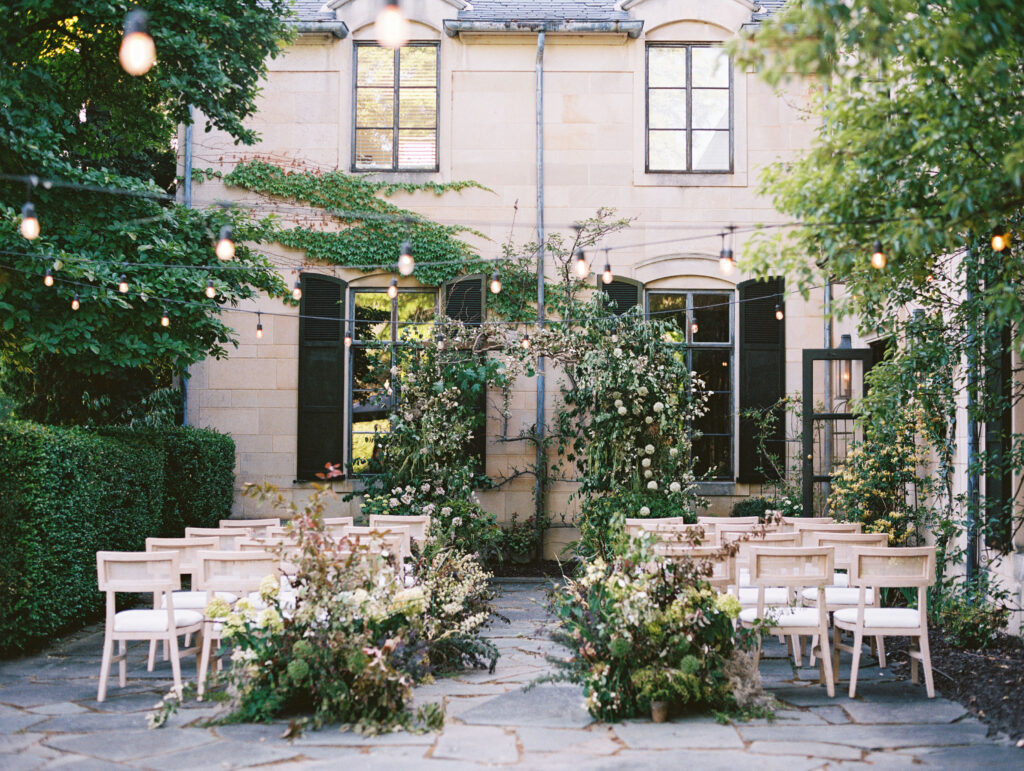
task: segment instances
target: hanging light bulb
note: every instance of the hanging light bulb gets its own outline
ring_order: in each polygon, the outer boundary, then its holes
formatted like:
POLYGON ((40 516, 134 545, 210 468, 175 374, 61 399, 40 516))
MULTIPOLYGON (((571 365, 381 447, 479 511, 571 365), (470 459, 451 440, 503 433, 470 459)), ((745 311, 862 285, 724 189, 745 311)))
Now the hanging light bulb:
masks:
POLYGON ((166 308, 164 308, 160 322, 163 327, 168 327, 170 323, 170 320, 168 312, 166 308))
POLYGON ((212 279, 208 279, 205 291, 206 298, 213 299, 216 297, 216 290, 212 281, 212 279))
POLYGON ((79 295, 76 291, 73 297, 71 304, 72 311, 77 311, 81 305, 79 295))
POLYGON ((297 301, 301 300, 302 294, 301 284, 300 279, 297 278, 294 285, 292 292, 292 296, 293 300, 297 301))
POLYGON ((403 276, 410 276, 414 272, 415 262, 412 253, 411 244, 409 240, 404 240, 401 246, 401 252, 398 261, 398 271, 403 276))
POLYGON ((410 34, 409 25, 398 6, 397 2, 388 2, 378 15, 375 22, 375 34, 378 44, 383 47, 391 49, 401 48, 408 42, 410 34))
POLYGON ((870 262, 873 268, 880 270, 886 266, 887 260, 885 253, 883 251, 881 242, 879 240, 875 240, 870 262))
POLYGON ((20 225, 20 232, 23 237, 28 240, 33 240, 39 236, 40 232, 40 227, 35 208, 31 202, 26 202, 22 208, 22 219, 20 225))
POLYGON ((699 330, 699 326, 696 320, 694 320, 691 324, 691 331, 693 335, 697 334, 699 330))
POLYGON ((220 230, 218 240, 215 247, 215 254, 220 260, 225 261, 232 259, 235 254, 235 245, 233 241, 233 230, 231 226, 225 225, 220 230))
POLYGON ((141 76, 150 70, 156 60, 156 51, 154 42, 148 31, 148 15, 143 9, 135 8, 126 15, 124 23, 124 33, 119 52, 119 58, 122 68, 132 76, 141 76))
POLYGON ((719 266, 723 275, 730 275, 733 271, 735 267, 735 262, 732 247, 732 232, 736 226, 729 225, 730 244, 727 248, 725 238, 725 233, 721 233, 722 245, 719 258, 719 266))
POLYGON ((1003 251, 1007 246, 1009 242, 1009 233, 1001 232, 998 231, 992 235, 991 243, 992 249, 997 252, 1003 251))
POLYGON ((522 337, 521 344, 524 349, 529 350, 531 346, 531 342, 528 333, 522 337))
POLYGON ((47 268, 44 275, 44 285, 48 287, 52 287, 54 283, 54 278, 52 274, 52 270, 49 268, 47 268))
POLYGON ((344 344, 346 348, 350 347, 352 343, 352 337, 350 332, 346 331, 344 338, 344 344))
POLYGON ((610 263, 606 262, 602 274, 602 281, 605 285, 612 284, 614 277, 610 265, 610 263))
POLYGON ((496 271, 492 273, 491 279, 489 285, 489 291, 493 294, 499 294, 502 289, 502 284, 498 273, 496 271))
POLYGON ((782 305, 777 303, 775 307, 775 317, 778 321, 782 321, 784 318, 784 310, 782 305))
POLYGON ((392 278, 388 287, 387 292, 388 297, 393 300, 398 296, 398 283, 396 278, 392 278))
POLYGON ((121 274, 118 285, 118 291, 123 294, 128 293, 129 289, 129 285, 125 274, 121 274))
POLYGON ((262 314, 258 313, 258 317, 256 329, 256 338, 260 340, 263 336, 263 328, 261 320, 261 315, 262 314))
POLYGON ((589 272, 584 253, 583 248, 577 247, 574 252, 574 265, 577 276, 581 279, 586 278, 589 272))

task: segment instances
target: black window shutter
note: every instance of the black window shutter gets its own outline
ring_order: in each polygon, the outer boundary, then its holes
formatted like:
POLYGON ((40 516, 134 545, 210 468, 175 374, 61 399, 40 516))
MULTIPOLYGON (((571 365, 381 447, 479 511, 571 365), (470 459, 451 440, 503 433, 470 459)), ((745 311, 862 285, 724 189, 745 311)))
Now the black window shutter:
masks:
MULTIPOLYGON (((446 283, 443 288, 445 315, 452 319, 468 325, 481 325, 485 319, 485 280, 483 276, 476 275, 459 278, 446 283)), ((487 399, 486 388, 471 397, 480 420, 473 430, 473 438, 466 444, 466 452, 478 459, 477 472, 481 474, 485 473, 486 463, 486 413, 487 399)))
POLYGON ((605 293, 609 302, 614 302, 615 306, 611 311, 616 315, 622 315, 642 302, 642 285, 628 280, 617 279, 606 285, 599 279, 599 286, 605 293))
MULTIPOLYGON (((755 422, 742 416, 742 411, 754 409, 764 410, 778 402, 785 394, 785 321, 777 320, 775 314, 776 305, 782 305, 783 281, 780 277, 766 280, 747 281, 738 285, 739 313, 739 407, 741 414, 739 429, 739 459, 737 481, 745 483, 756 483, 779 476, 758 452, 757 432, 755 422)), ((785 430, 785 414, 781 410, 776 416, 775 430, 766 439, 766 450, 779 460, 780 469, 784 469, 786 461, 785 430)))
POLYGON ((329 276, 301 274, 302 298, 300 307, 297 444, 297 479, 312 480, 328 464, 343 464, 344 433, 345 355, 344 340, 346 282, 329 276))

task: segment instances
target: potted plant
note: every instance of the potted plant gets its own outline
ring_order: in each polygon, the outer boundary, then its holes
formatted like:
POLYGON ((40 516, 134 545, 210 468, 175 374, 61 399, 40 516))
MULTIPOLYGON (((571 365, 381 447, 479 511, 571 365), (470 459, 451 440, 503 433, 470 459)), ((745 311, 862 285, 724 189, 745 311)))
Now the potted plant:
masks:
POLYGON ((656 723, 662 723, 668 720, 675 695, 670 670, 652 667, 646 667, 634 673, 632 679, 641 703, 647 703, 650 707, 652 721, 656 723))

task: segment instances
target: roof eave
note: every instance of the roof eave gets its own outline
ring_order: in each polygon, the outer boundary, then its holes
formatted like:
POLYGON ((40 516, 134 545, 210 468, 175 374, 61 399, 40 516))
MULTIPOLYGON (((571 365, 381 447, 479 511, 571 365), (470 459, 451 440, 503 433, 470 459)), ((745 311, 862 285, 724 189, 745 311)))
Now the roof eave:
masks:
POLYGON ((338 39, 343 39, 347 37, 349 33, 349 29, 346 23, 342 21, 332 20, 325 20, 323 21, 301 21, 292 23, 293 28, 300 34, 328 34, 333 36, 338 39))
POLYGON ((508 34, 536 33, 542 31, 549 33, 576 34, 624 34, 633 39, 638 38, 642 31, 644 24, 643 20, 583 21, 529 20, 449 20, 443 22, 444 31, 450 37, 455 37, 462 33, 508 34))

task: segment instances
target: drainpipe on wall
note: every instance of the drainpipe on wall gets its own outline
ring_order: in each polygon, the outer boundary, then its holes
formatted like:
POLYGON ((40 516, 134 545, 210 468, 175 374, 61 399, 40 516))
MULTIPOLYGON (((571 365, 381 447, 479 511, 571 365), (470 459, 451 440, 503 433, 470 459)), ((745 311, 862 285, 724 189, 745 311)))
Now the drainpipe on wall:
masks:
MULTIPOLYGON (((194 107, 190 104, 188 108, 189 116, 189 121, 185 128, 184 169, 183 192, 185 208, 191 208, 192 202, 193 131, 194 107)), ((187 388, 188 376, 181 378, 181 386, 183 401, 183 425, 188 425, 187 388)))
MULTIPOLYGON (((545 261, 544 190, 543 74, 543 63, 545 47, 545 32, 542 28, 537 35, 536 72, 536 144, 537 208, 537 320, 539 329, 543 329, 545 317, 545 288, 544 283, 545 261)), ((536 400, 536 456, 535 525, 538 536, 537 555, 538 562, 543 558, 543 522, 545 506, 546 468, 546 456, 544 444, 545 428, 545 359, 540 355, 537 365, 536 400)))
MULTIPOLYGON (((833 348, 833 328, 831 316, 832 296, 832 283, 830 277, 826 279, 824 289, 824 348, 829 349, 833 348)), ((830 474, 832 467, 832 420, 824 421, 824 432, 822 454, 824 475, 830 474)), ((824 413, 831 413, 833 409, 832 390, 832 361, 825 361, 823 384, 824 394, 824 413)), ((827 515, 828 511, 827 500, 830 487, 829 483, 825 481, 824 486, 825 509, 820 513, 827 515)))
MULTIPOLYGON (((969 584, 977 576, 979 559, 977 517, 980 510, 980 482, 978 464, 979 428, 975 413, 976 407, 976 392, 978 387, 979 363, 977 354, 976 323, 975 319, 969 319, 967 338, 967 470, 967 496, 968 500, 965 566, 966 580, 969 584)), ((970 306, 975 294, 976 273, 972 272, 969 265, 973 254, 968 250, 966 257, 968 262, 966 296, 966 303, 970 306)))

